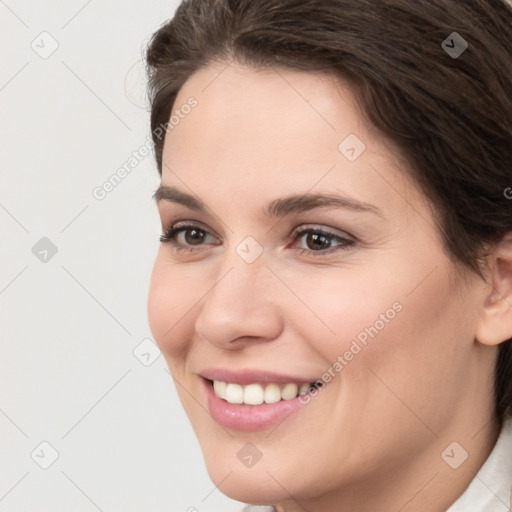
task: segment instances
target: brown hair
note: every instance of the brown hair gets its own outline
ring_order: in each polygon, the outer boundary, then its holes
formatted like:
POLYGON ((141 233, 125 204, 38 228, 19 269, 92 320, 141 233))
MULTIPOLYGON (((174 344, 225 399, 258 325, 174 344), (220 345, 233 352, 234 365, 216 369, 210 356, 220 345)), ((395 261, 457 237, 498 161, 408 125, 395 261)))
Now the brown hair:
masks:
MULTIPOLYGON (((481 266, 485 261, 485 249, 500 241, 512 228, 512 201, 506 192, 512 185, 512 8, 503 0, 185 0, 178 7, 174 16, 153 35, 146 53, 151 107, 151 125, 158 169, 161 175, 163 144, 161 125, 166 127, 178 90, 193 73, 214 61, 232 60, 258 68, 277 66, 313 72, 329 72, 350 82, 368 119, 399 147, 408 164, 408 171, 438 211, 438 224, 446 252, 459 267, 472 270, 482 277, 481 266), (449 55, 449 48, 460 47, 460 35, 470 46, 460 55, 449 55)), ((512 343, 512 338, 500 345, 495 377, 495 407, 500 420, 512 412, 512 343)))

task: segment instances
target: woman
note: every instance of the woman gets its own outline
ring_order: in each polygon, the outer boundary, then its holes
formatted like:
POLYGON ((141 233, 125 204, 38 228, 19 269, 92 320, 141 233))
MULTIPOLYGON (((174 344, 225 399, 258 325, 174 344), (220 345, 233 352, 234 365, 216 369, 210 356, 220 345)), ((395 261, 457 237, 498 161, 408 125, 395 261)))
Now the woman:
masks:
POLYGON ((161 185, 155 193, 163 231, 149 291, 148 311, 151 329, 174 378, 179 395, 201 445, 210 477, 223 493, 240 502, 271 506, 281 512, 508 511, 512 481, 512 34, 512 8, 502 0, 279 0, 188 0, 154 35, 147 50, 153 137, 161 185))

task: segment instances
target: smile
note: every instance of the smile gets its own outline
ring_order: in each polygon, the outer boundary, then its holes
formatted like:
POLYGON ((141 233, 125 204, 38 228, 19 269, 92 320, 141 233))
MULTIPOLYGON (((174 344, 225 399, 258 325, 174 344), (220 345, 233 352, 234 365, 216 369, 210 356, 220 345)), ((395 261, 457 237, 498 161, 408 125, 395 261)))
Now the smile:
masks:
POLYGON ((271 404, 281 401, 286 401, 295 399, 301 394, 308 393, 313 384, 303 384, 289 383, 282 385, 271 383, 264 385, 256 383, 243 386, 239 384, 215 380, 213 383, 213 387, 215 395, 220 398, 231 404, 243 404, 256 406, 264 403, 271 404))
POLYGON ((240 431, 260 431, 274 428, 293 416, 312 400, 316 401, 320 399, 314 397, 322 383, 318 380, 314 380, 310 383, 301 377, 256 371, 235 372, 228 370, 214 370, 205 370, 201 374, 208 410, 214 421, 225 428, 240 431))

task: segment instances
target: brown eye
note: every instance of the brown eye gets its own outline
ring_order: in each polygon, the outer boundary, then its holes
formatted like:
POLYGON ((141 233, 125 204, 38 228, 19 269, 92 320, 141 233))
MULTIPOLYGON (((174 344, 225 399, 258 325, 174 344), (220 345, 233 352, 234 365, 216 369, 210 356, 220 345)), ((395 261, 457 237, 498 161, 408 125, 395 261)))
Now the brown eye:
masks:
POLYGON ((294 241, 303 240, 303 245, 306 247, 299 247, 302 253, 321 256, 342 250, 347 250, 356 243, 354 240, 332 233, 315 228, 301 228, 292 235, 294 241))
POLYGON ((163 243, 172 243, 177 250, 186 249, 191 246, 201 246, 209 236, 214 237, 209 232, 195 225, 182 224, 173 226, 168 230, 163 233, 160 237, 160 241, 163 243))
POLYGON ((330 237, 322 234, 310 232, 306 235, 305 241, 308 249, 317 250, 323 250, 329 248, 331 245, 330 237))
POLYGON ((186 228, 181 231, 184 233, 184 238, 186 243, 194 245, 199 244, 203 242, 205 238, 205 231, 195 228, 186 228))

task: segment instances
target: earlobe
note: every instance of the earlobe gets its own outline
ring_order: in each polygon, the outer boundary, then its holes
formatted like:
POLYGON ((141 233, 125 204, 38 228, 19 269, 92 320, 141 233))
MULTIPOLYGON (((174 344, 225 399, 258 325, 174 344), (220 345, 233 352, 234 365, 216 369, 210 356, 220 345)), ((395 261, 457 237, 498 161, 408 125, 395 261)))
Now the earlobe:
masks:
POLYGON ((489 283, 490 291, 483 302, 475 334, 476 340, 482 344, 491 346, 499 344, 512 338, 512 236, 507 236, 496 247, 488 262, 490 270, 489 283))

